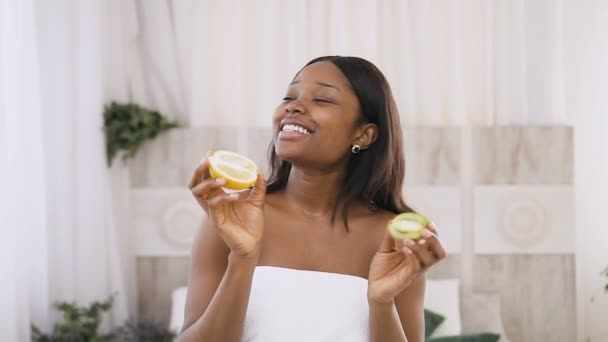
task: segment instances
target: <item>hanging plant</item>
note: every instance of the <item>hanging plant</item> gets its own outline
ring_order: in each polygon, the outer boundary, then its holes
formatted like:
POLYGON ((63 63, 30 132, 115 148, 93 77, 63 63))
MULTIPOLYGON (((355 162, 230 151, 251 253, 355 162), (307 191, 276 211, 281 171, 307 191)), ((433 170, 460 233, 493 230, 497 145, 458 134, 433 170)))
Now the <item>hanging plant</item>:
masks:
POLYGON ((111 166, 114 158, 118 153, 123 152, 123 160, 133 158, 142 145, 145 141, 154 139, 158 134, 178 126, 176 122, 169 121, 159 112, 145 108, 133 103, 121 104, 114 102, 104 107, 104 131, 106 139, 106 153, 108 166, 111 166))

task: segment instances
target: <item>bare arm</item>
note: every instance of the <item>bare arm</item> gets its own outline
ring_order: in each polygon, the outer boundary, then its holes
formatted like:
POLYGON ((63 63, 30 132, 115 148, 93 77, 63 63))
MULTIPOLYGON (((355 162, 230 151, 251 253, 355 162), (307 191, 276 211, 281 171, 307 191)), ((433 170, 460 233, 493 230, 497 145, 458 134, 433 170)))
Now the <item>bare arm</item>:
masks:
POLYGON ((445 251, 436 235, 437 229, 431 222, 422 233, 423 239, 416 242, 410 239, 405 239, 398 244, 398 251, 394 241, 386 231, 379 249, 372 261, 370 268, 368 291, 368 300, 370 304, 370 337, 373 342, 405 341, 410 342, 424 342, 424 301, 426 280, 424 271, 445 257, 445 251))
POLYGON ((423 342, 425 338, 424 334, 425 330, 424 313, 424 307, 425 285, 426 283, 425 274, 421 274, 411 285, 395 298, 395 303, 396 309, 399 315, 401 326, 407 337, 407 342, 423 342))
POLYGON ((263 175, 259 174, 253 189, 247 194, 227 194, 220 188, 225 184, 225 180, 213 180, 208 172, 209 160, 204 158, 192 177, 189 187, 197 201, 208 215, 193 245, 191 270, 186 303, 184 326, 179 341, 234 342, 240 341, 251 288, 252 278, 259 255, 264 225, 264 200, 266 184, 263 175))
POLYGON ((369 302, 370 316, 370 342, 380 341, 387 342, 391 341, 424 342, 424 303, 425 281, 424 275, 420 275, 410 286, 405 289, 391 302, 385 303, 369 302))
POLYGON ((210 221, 206 220, 193 245, 191 270, 187 296, 184 326, 179 341, 219 341, 223 342, 240 341, 250 292, 253 273, 257 262, 257 256, 243 257, 232 254, 222 239, 217 235, 210 221))
POLYGON ((394 303, 370 303, 369 307, 370 311, 370 341, 375 342, 386 341, 403 342, 407 341, 404 331, 400 323, 398 314, 394 303))

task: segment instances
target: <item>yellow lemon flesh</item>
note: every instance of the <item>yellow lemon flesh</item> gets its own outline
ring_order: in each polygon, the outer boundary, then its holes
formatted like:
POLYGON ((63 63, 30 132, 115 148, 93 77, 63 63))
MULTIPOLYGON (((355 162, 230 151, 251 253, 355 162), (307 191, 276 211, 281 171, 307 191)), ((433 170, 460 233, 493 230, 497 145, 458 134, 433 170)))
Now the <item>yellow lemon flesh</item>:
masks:
POLYGON ((422 232, 429 223, 428 219, 422 215, 415 213, 401 213, 389 222, 387 228, 394 239, 401 240, 408 238, 415 240, 422 238, 422 232))
POLYGON ((253 186, 256 181, 258 173, 258 169, 254 162, 243 156, 233 152, 225 151, 217 151, 207 158, 209 158, 209 169, 211 176, 215 179, 222 178, 226 180, 224 187, 231 190, 244 190, 253 186))

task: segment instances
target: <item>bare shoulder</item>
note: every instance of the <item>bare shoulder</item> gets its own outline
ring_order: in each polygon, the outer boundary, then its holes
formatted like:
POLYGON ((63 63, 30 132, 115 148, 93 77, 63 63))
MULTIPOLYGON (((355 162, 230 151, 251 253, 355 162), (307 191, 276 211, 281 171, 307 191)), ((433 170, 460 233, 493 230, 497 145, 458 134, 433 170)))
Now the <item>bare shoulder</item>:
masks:
POLYGON ((382 226, 386 227, 386 224, 396 216, 398 215, 393 212, 381 209, 377 209, 376 211, 375 219, 378 225, 382 225, 382 226))
POLYGON ((384 236, 388 222, 394 218, 397 214, 386 210, 380 209, 368 209, 365 214, 363 218, 365 229, 368 234, 371 234, 368 236, 368 240, 373 246, 374 250, 378 247, 382 240, 384 236))

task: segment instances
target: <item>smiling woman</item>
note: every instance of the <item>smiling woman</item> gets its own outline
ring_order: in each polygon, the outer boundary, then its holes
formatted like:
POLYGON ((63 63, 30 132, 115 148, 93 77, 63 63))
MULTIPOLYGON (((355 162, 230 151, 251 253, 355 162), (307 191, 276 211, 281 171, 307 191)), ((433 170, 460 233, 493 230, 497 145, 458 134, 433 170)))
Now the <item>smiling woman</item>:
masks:
POLYGON ((446 256, 432 223, 426 221, 418 241, 405 237, 395 241, 386 229, 388 222, 398 214, 413 211, 402 201, 401 190, 405 171, 401 129, 397 109, 386 79, 373 64, 361 58, 332 56, 314 59, 297 73, 272 118, 274 133, 269 153, 271 165, 268 185, 260 174, 251 192, 237 196, 223 192, 224 179, 212 179, 209 173, 210 161, 205 158, 195 172, 189 187, 209 217, 193 245, 192 266, 186 303, 186 311, 181 339, 185 341, 368 341, 422 341, 424 337, 423 305, 425 281, 424 271, 446 256))
POLYGON ((352 204, 361 200, 395 213, 413 211, 403 202, 400 191, 405 170, 400 122, 396 106, 386 79, 373 64, 363 59, 354 57, 327 56, 312 60, 296 76, 288 88, 286 96, 275 112, 274 117, 275 136, 270 149, 271 170, 269 179, 268 192, 272 193, 285 187, 291 172, 292 165, 311 160, 318 163, 341 162, 345 170, 344 186, 339 189, 332 214, 332 220, 336 218, 337 210, 341 207, 344 223, 348 228, 348 211, 352 204), (298 134, 301 129, 305 135, 298 134), (358 154, 362 150, 367 152, 358 154))

